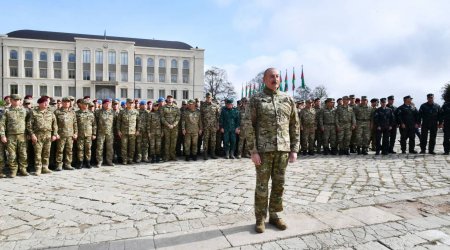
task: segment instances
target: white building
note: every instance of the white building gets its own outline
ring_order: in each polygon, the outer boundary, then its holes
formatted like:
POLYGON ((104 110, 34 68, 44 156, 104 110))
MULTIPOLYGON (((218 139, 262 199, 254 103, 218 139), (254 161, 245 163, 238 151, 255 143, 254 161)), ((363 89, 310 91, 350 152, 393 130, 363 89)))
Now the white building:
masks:
POLYGON ((52 96, 58 99, 65 96, 74 96, 78 98, 89 96, 99 99, 108 98, 138 98, 152 100, 172 94, 176 100, 199 98, 203 97, 204 69, 204 49, 194 48, 187 44, 181 42, 79 34, 28 30, 20 30, 11 32, 4 36, 0 36, 1 48, 0 54, 1 80, 0 84, 2 96, 13 94, 40 96, 45 95, 52 96))

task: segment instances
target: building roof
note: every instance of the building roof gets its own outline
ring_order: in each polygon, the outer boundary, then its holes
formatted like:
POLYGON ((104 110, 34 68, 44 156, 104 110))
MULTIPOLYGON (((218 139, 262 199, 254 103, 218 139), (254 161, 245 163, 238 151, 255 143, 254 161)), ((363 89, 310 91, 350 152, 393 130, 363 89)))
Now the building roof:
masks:
POLYGON ((48 31, 26 30, 17 30, 7 33, 8 37, 29 39, 46 40, 60 41, 75 42, 75 38, 100 39, 123 41, 135 42, 135 46, 147 47, 164 48, 173 49, 188 50, 193 47, 183 42, 173 41, 169 41, 149 39, 131 38, 124 37, 104 36, 98 35, 78 34, 74 33, 52 32, 48 31))

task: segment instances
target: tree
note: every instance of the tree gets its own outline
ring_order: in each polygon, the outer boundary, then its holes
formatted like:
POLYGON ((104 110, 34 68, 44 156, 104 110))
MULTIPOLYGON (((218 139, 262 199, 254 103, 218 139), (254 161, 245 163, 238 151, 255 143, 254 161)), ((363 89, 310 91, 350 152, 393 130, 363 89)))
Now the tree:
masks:
POLYGON ((294 98, 297 100, 306 100, 311 98, 311 89, 307 86, 304 87, 306 88, 297 87, 295 93, 296 91, 296 94, 294 98))
POLYGON ((223 100, 229 98, 236 98, 237 94, 232 83, 228 81, 226 71, 217 67, 213 66, 205 72, 204 85, 204 91, 212 94, 212 99, 223 100))
POLYGON ((322 100, 322 101, 326 98, 328 97, 327 91, 325 86, 324 85, 320 85, 316 87, 315 87, 311 94, 311 98, 314 99, 318 98, 322 100))

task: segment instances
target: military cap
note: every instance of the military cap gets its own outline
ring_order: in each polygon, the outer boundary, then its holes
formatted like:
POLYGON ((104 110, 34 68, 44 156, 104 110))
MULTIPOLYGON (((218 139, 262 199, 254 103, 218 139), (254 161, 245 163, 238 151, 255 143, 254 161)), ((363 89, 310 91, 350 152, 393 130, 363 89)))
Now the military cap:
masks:
POLYGON ((349 99, 355 99, 355 95, 351 94, 353 95, 349 95, 349 99))
POLYGON ((367 100, 367 96, 361 96, 361 100, 367 100))
POLYGON ((82 99, 82 102, 81 100, 80 104, 89 105, 90 101, 86 99, 82 99))
POLYGON ((404 100, 409 99, 414 99, 409 95, 408 95, 403 98, 404 100))
MULTIPOLYGON (((11 99, 16 100, 20 100, 23 98, 18 94, 12 94, 10 97, 11 99)), ((9 97, 8 95, 7 97, 9 97)), ((6 100, 6 97, 5 98, 6 100)))
POLYGON ((138 103, 141 105, 145 105, 148 103, 144 100, 142 100, 138 103))
POLYGON ((32 95, 27 95, 23 98, 26 99, 32 99, 33 98, 32 95))
POLYGON ((189 104, 195 104, 195 101, 192 99, 190 99, 186 102, 189 104))
POLYGON ((60 103, 61 103, 61 100, 59 99, 55 102, 60 103))
POLYGON ((212 95, 212 93, 211 92, 207 92, 205 96, 207 97, 211 97, 212 95))
POLYGON ((386 98, 389 100, 394 100, 394 96, 392 95, 391 95, 386 98))
POLYGON ((242 102, 247 102, 249 100, 245 97, 244 97, 242 98, 241 99, 242 102))
POLYGON ((384 103, 385 101, 386 103, 386 98, 382 97, 384 98, 380 98, 380 102, 384 103))
POLYGON ((90 96, 84 96, 83 99, 90 99, 90 96))
POLYGON ((107 98, 102 100, 102 104, 105 104, 110 102, 110 99, 107 98))
POLYGON ((173 95, 172 94, 168 94, 166 97, 166 99, 171 98, 173 98, 173 95))
POLYGON ((119 104, 120 103, 119 100, 115 99, 111 102, 114 104, 119 104))
POLYGON ((319 101, 320 101, 320 98, 316 98, 315 97, 314 102, 319 101))
POLYGON ((75 97, 71 96, 67 97, 72 101, 75 100, 75 97))
POLYGON ((148 103, 146 104, 150 104, 154 103, 150 100, 146 102, 148 103))
POLYGON ((300 104, 305 103, 305 100, 300 100, 299 102, 300 104))
POLYGON ((333 98, 327 98, 325 102, 335 102, 335 99, 333 98))
POLYGON ((294 103, 299 104, 300 102, 300 100, 298 100, 294 103))
POLYGON ((40 97, 37 101, 38 104, 43 103, 47 101, 47 98, 43 97, 40 97))
POLYGON ((165 100, 165 98, 163 97, 159 97, 157 101, 159 103, 166 101, 165 100))
POLYGON ((337 101, 338 102, 342 100, 342 98, 338 98, 337 101))
MULTIPOLYGON (((343 96, 342 99, 344 100, 348 100, 350 98, 347 96, 343 96)), ((354 98, 355 97, 351 98, 354 99, 354 98)))
POLYGON ((90 107, 96 106, 95 105, 93 102, 89 101, 88 104, 89 108, 90 107))
POLYGON ((427 93, 427 98, 434 97, 434 94, 430 93, 428 95, 427 93))
POLYGON ((98 101, 99 100, 95 99, 94 98, 93 103, 97 103, 98 101))
POLYGON ((127 98, 126 101, 126 103, 132 103, 135 101, 131 98, 127 98))
POLYGON ((306 101, 307 105, 308 104, 312 103, 312 100, 308 99, 306 101))
MULTIPOLYGON (((55 105, 56 104, 56 100, 52 98, 50 98, 49 104, 51 105, 55 105)), ((48 98, 47 99, 48 101, 48 98)))
POLYGON ((10 98, 10 96, 5 96, 3 99, 5 100, 10 98))
POLYGON ((372 98, 370 101, 371 103, 376 102, 379 100, 376 98, 372 98))
POLYGON ((182 103, 180 104, 185 105, 188 103, 186 100, 182 100, 182 103))
POLYGON ((225 103, 227 104, 231 104, 235 101, 231 98, 229 98, 225 100, 225 103))
POLYGON ((31 100, 30 99, 26 99, 22 102, 25 104, 31 104, 31 100))

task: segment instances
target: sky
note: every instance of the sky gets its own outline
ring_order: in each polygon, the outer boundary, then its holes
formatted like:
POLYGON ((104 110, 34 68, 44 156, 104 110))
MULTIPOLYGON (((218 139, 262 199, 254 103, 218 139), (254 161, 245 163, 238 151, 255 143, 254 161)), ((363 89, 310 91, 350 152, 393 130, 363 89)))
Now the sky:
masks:
POLYGON ((269 67, 276 67, 282 71, 283 79, 287 69, 290 86, 294 66, 296 75, 296 85, 299 86, 301 68, 303 64, 306 85, 312 89, 319 85, 325 85, 330 97, 336 98, 352 94, 377 98, 395 95, 397 105, 401 104, 403 96, 411 95, 417 105, 425 102, 427 93, 435 93, 436 102, 441 103, 441 89, 450 79, 450 1, 444 0, 291 0, 190 0, 174 0, 170 1, 156 0, 99 1, 74 0, 70 1, 30 0, 15 1, 0 0, 3 11, 0 17, 0 34, 21 29, 29 29, 102 35, 106 28, 107 35, 180 41, 205 49, 205 70, 213 66, 225 69, 240 96, 242 84, 249 81, 259 73, 269 67))

